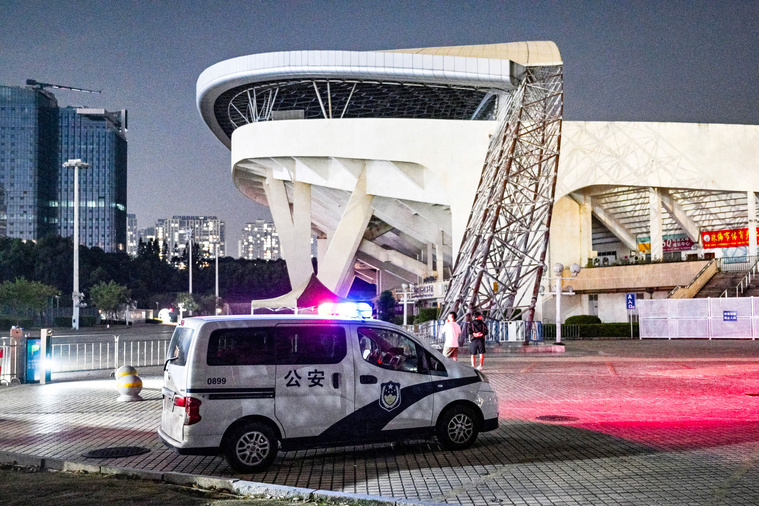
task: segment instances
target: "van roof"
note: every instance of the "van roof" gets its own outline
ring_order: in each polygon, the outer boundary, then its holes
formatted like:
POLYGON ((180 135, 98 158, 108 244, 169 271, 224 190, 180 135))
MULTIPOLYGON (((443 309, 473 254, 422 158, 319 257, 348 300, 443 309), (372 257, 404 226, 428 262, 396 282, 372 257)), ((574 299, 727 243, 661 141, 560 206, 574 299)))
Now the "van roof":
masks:
POLYGON ((381 320, 361 318, 353 318, 341 316, 323 315, 311 315, 283 314, 277 315, 269 314, 267 315, 233 315, 211 316, 202 316, 183 318, 183 320, 198 320, 211 322, 228 321, 323 321, 353 323, 364 321, 367 322, 389 324, 381 320))

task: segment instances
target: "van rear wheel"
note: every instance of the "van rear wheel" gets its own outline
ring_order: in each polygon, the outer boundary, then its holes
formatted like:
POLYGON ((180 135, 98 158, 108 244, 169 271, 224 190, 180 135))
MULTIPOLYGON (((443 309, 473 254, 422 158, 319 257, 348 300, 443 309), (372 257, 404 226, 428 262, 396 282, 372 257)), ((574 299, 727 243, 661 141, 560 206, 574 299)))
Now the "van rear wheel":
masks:
POLYGON ((439 419, 436 429, 438 439, 442 446, 451 450, 462 450, 471 447, 475 442, 479 432, 478 425, 478 420, 473 410, 466 406, 454 406, 445 410, 439 419))
POLYGON ((248 473, 263 471, 271 465, 278 452, 278 439, 273 430, 265 424, 258 422, 248 422, 236 428, 230 433, 225 450, 225 455, 230 467, 239 472, 248 473))

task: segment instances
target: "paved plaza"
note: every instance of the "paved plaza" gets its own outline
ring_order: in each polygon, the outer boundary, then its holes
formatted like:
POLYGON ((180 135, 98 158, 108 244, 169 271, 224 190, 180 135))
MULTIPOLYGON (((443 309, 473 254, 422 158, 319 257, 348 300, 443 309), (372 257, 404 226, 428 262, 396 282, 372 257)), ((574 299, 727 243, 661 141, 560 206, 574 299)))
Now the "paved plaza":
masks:
POLYGON ((373 445, 282 453, 267 472, 251 475, 234 474, 220 457, 180 456, 162 445, 156 434, 161 412, 160 367, 140 371, 144 382, 141 402, 118 402, 113 378, 66 381, 57 377, 52 384, 0 387, 0 451, 84 465, 113 467, 152 473, 183 473, 345 493, 378 496, 427 503, 544 505, 691 504, 759 504, 759 341, 569 341, 566 353, 488 353, 484 370, 497 391, 500 403, 500 429, 481 435, 475 447, 461 452, 444 451, 433 441, 415 441, 390 445, 373 445), (115 446, 141 446, 151 451, 134 457, 97 459, 82 457, 82 452, 115 446))

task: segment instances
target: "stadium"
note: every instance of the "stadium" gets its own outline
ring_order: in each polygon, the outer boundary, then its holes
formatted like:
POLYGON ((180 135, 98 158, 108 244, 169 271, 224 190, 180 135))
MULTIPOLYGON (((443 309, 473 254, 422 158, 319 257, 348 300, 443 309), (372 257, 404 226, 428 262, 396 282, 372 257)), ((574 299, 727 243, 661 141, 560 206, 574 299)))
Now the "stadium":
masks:
POLYGON ((635 293, 640 299, 697 298, 730 262, 750 270, 757 257, 755 190, 759 189, 759 125, 586 121, 563 121, 563 64, 558 47, 549 41, 485 45, 374 51, 288 51, 249 55, 223 61, 204 70, 197 82, 197 108, 209 129, 231 152, 231 175, 235 185, 246 197, 270 207, 293 288, 307 284, 313 273, 310 243, 313 234, 318 240, 318 280, 337 295, 346 296, 355 277, 377 285, 378 290, 406 291, 414 284, 412 298, 423 305, 440 305, 460 311, 483 300, 499 300, 490 311, 507 320, 522 311, 532 311, 536 320, 555 322, 555 278, 563 289, 561 320, 572 314, 595 314, 605 321, 627 321, 626 294, 635 293), (552 269, 556 264, 581 266, 579 273, 552 269))

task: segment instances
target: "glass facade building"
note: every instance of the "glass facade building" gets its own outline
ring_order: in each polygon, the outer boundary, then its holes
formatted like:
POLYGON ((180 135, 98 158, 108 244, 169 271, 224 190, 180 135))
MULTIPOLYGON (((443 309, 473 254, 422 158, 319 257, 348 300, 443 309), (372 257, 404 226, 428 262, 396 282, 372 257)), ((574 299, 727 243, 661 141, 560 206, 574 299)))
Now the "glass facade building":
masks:
MULTIPOLYGON (((90 167, 79 170, 80 202, 80 241, 89 247, 98 247, 107 252, 126 251, 127 235, 127 214, 126 210, 127 172, 126 111, 110 112, 100 109, 66 107, 59 110, 60 133, 59 166, 70 159, 80 159, 90 167)), ((74 169, 61 168, 58 180, 58 199, 54 205, 58 207, 57 233, 65 237, 73 235, 74 169)))
POLYGON ((56 211, 55 207, 57 178, 60 171, 58 153, 58 110, 56 98, 45 90, 27 88, 0 86, 0 191, 4 205, 0 211, 0 229, 4 228, 5 234, 10 237, 33 240, 55 231, 56 211))
POLYGON ((63 163, 70 159, 80 159, 89 165, 88 169, 80 170, 80 244, 99 247, 108 252, 126 250, 127 147, 126 132, 126 111, 110 112, 100 109, 66 107, 60 108, 54 95, 41 87, 20 87, 0 86, 0 235, 28 240, 36 240, 51 232, 66 237, 73 236, 74 170, 63 168, 63 163))

